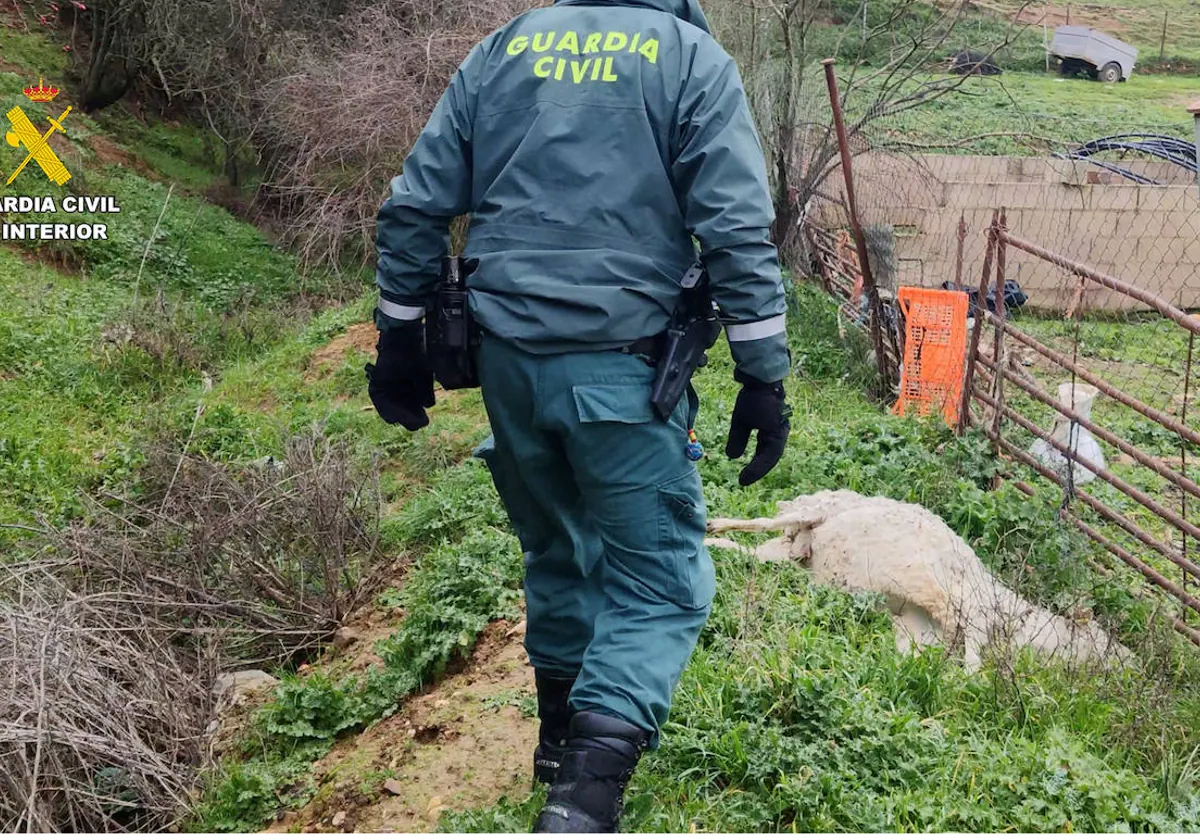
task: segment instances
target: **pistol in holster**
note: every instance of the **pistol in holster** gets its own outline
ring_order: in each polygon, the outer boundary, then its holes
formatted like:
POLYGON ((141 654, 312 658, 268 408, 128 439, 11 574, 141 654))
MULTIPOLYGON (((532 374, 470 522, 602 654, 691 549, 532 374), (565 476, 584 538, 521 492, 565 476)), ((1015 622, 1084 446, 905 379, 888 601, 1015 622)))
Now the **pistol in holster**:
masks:
POLYGON ((445 390, 459 390, 479 387, 476 357, 481 335, 470 311, 466 281, 478 266, 477 261, 456 257, 443 258, 440 278, 435 288, 426 322, 428 356, 435 378, 445 390))
POLYGON ((691 268, 681 282, 681 295, 667 331, 662 336, 662 347, 651 397, 651 402, 658 416, 664 420, 668 420, 685 393, 696 370, 707 364, 707 350, 714 345, 720 334, 721 327, 716 306, 711 297, 707 274, 701 265, 691 268))

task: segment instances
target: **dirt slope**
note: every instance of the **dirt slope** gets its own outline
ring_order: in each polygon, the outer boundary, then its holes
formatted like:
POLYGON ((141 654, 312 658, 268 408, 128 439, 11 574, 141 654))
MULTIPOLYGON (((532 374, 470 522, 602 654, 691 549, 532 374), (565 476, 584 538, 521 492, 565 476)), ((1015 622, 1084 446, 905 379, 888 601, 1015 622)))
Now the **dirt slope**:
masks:
POLYGON ((343 363, 348 351, 353 350, 373 358, 378 334, 374 323, 368 322, 353 325, 322 348, 314 352, 310 358, 306 375, 308 382, 324 377, 343 363))
POLYGON ((503 794, 518 794, 530 788, 532 749, 536 736, 536 718, 521 714, 533 712, 533 674, 522 645, 524 626, 495 622, 485 631, 467 667, 409 702, 395 715, 354 738, 344 741, 316 765, 319 790, 307 807, 287 814, 267 831, 278 832, 423 832, 435 829, 442 810, 482 806, 497 801, 503 794))

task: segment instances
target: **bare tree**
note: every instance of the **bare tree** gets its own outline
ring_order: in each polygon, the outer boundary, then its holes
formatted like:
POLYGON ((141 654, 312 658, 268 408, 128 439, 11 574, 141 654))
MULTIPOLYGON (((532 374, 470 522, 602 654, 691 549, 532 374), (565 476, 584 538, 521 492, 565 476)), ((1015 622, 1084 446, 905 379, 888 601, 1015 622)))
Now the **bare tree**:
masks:
POLYGON ((391 178, 400 173, 404 159, 459 64, 474 45, 499 25, 544 0, 389 0, 344 17, 323 42, 311 44, 295 72, 266 87, 255 143, 274 152, 263 194, 281 210, 289 230, 309 261, 338 265, 349 247, 354 256, 366 259, 373 254, 374 220, 391 178))
MULTIPOLYGON (((841 98, 848 116, 847 132, 854 153, 877 147, 869 142, 870 131, 877 123, 957 91, 969 77, 932 74, 944 66, 949 41, 969 8, 969 0, 958 0, 946 6, 929 5, 921 0, 873 0, 868 18, 867 0, 863 0, 852 23, 836 28, 827 0, 710 0, 708 4, 718 37, 740 64, 758 126, 771 177, 777 221, 774 234, 786 260, 796 260, 803 252, 798 229, 806 208, 838 166, 838 143, 831 124, 828 97, 816 64, 825 57, 835 57, 842 71, 841 98)), ((989 56, 1007 45, 1015 33, 1011 26, 1002 40, 987 47, 989 56)))

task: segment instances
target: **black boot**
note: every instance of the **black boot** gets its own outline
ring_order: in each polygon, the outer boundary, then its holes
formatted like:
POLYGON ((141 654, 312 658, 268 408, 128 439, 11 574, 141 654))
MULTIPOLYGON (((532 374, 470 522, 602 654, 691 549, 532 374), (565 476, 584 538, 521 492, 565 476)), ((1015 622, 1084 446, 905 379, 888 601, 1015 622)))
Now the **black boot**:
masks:
POLYGON ((534 753, 534 781, 552 784, 565 751, 571 715, 568 704, 569 695, 574 683, 574 678, 553 677, 540 672, 535 672, 538 704, 538 714, 540 721, 539 741, 534 753))
POLYGON ((565 754, 544 806, 533 828, 534 833, 616 833, 623 808, 624 791, 649 740, 649 733, 615 718, 593 712, 579 712, 572 717, 565 754))

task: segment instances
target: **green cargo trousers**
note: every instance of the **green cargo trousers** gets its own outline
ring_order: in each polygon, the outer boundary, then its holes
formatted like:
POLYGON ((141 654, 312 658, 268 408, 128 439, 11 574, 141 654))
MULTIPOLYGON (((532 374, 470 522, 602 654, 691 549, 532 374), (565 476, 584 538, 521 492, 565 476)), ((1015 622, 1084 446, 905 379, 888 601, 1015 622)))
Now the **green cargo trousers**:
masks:
POLYGON ((703 542, 706 520, 699 474, 684 452, 694 401, 684 400, 667 423, 656 416, 649 402, 654 369, 638 357, 615 351, 533 355, 487 334, 479 351, 479 376, 493 437, 476 452, 485 460, 524 552, 527 613, 526 647, 532 666, 553 676, 576 678, 569 702, 575 711, 593 711, 618 717, 651 733, 653 744, 668 713, 673 692, 708 617, 715 588, 714 568, 703 542))

